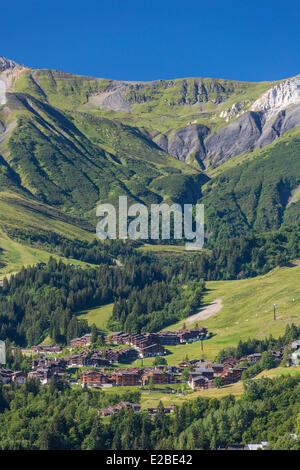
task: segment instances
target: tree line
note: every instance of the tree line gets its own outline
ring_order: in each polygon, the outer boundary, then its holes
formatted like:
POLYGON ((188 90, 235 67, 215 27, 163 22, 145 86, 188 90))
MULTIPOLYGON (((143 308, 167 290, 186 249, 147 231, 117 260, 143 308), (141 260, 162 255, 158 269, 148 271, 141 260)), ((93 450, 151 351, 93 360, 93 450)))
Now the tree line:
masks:
POLYGON ((49 386, 41 386, 36 379, 29 380, 23 385, 16 384, 0 385, 0 450, 8 450, 39 449, 44 450, 143 450, 210 450, 224 447, 228 444, 258 443, 266 440, 270 449, 287 449, 300 450, 299 440, 292 438, 291 433, 300 434, 300 406, 299 402, 300 382, 299 377, 282 376, 273 380, 266 378, 244 382, 244 394, 238 400, 230 394, 221 399, 201 397, 186 402, 176 408, 173 414, 166 414, 163 405, 159 402, 157 414, 153 418, 145 411, 135 413, 131 410, 123 409, 104 421, 98 414, 98 409, 121 401, 140 402, 140 392, 126 392, 109 394, 84 388, 72 388, 65 382, 53 378, 49 386))

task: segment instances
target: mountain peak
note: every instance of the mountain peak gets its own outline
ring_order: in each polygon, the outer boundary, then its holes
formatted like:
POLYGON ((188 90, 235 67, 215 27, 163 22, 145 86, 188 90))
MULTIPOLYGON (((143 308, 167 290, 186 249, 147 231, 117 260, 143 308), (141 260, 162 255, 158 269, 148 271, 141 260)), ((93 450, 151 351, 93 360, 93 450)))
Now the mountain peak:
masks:
POLYGON ((2 56, 0 56, 0 72, 2 72, 7 69, 15 68, 19 66, 20 65, 15 62, 2 56))

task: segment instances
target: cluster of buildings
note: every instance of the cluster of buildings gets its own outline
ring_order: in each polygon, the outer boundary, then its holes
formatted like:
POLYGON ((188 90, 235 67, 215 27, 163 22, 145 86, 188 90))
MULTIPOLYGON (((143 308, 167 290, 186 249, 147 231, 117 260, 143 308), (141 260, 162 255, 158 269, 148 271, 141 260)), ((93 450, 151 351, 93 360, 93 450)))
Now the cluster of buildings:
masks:
MULTIPOLYGON (((127 402, 121 401, 123 402, 117 403, 119 404, 109 406, 105 408, 98 409, 98 413, 101 417, 110 416, 114 414, 122 409, 132 409, 134 413, 135 412, 139 412, 141 410, 141 406, 139 404, 127 402)), ((172 405, 164 407, 164 413, 169 414, 169 413, 173 413, 176 408, 176 404, 172 404, 172 405)), ((148 407, 147 410, 150 415, 156 415, 158 411, 158 407, 148 407)))
POLYGON ((178 383, 179 380, 176 374, 178 370, 171 367, 166 370, 164 366, 157 366, 154 368, 150 367, 138 368, 140 367, 115 370, 110 372, 90 370, 83 371, 81 375, 81 385, 97 389, 110 386, 134 386, 154 384, 155 385, 178 383))
MULTIPOLYGON (((240 362, 244 362, 244 361, 248 362, 255 363, 260 361, 262 357, 262 353, 255 353, 248 355, 241 358, 240 361, 240 362)), ((276 350, 269 351, 277 362, 280 362, 282 359, 284 348, 278 348, 280 349, 276 350)))
POLYGON ((64 359, 55 357, 43 357, 43 356, 36 359, 33 359, 32 364, 32 370, 28 374, 28 378, 38 378, 41 384, 49 384, 52 378, 55 377, 58 379, 68 379, 69 377, 66 371, 66 362, 64 359))
MULTIPOLYGON (((62 352, 61 347, 56 345, 52 346, 43 345, 33 346, 30 352, 42 355, 32 361, 32 370, 27 374, 23 371, 0 370, 0 378, 3 383, 15 382, 24 383, 27 378, 38 378, 42 384, 48 384, 53 377, 68 379, 67 367, 81 367, 100 368, 96 370, 83 370, 81 374, 81 385, 96 389, 115 386, 138 386, 171 384, 182 382, 181 374, 188 366, 189 370, 187 383, 193 389, 203 390, 215 387, 215 377, 221 377, 223 385, 228 385, 240 381, 245 368, 243 363, 255 363, 261 360, 262 353, 253 353, 239 359, 228 357, 222 360, 220 364, 213 362, 207 362, 202 359, 198 360, 182 362, 176 366, 134 367, 113 370, 110 365, 125 362, 130 362, 138 358, 142 358, 165 354, 164 346, 172 346, 188 342, 202 340, 207 338, 207 329, 202 327, 196 327, 192 329, 186 329, 156 333, 140 333, 132 334, 121 332, 116 332, 102 338, 106 346, 100 349, 84 349, 75 354, 71 354, 62 358, 54 356, 62 352), (118 345, 110 348, 111 344, 118 345)), ((86 334, 70 341, 70 349, 90 346, 92 342, 92 334, 86 334)), ((300 364, 300 341, 295 341, 287 346, 293 350, 290 358, 293 365, 300 364)), ((284 347, 274 351, 270 351, 278 363, 282 360, 284 347)))
POLYGON ((142 333, 130 334, 122 332, 116 332, 106 337, 106 342, 121 345, 128 345, 137 351, 139 357, 142 358, 150 357, 160 355, 164 355, 165 351, 164 347, 157 341, 155 334, 151 333, 142 333))
MULTIPOLYGON (((221 377, 224 385, 229 385, 237 382, 241 380, 243 371, 248 368, 242 365, 244 362, 251 363, 255 363, 260 361, 262 357, 262 353, 253 353, 238 359, 232 357, 228 357, 222 360, 221 364, 217 364, 213 362, 206 362, 202 360, 198 361, 191 361, 188 363, 179 364, 178 366, 193 366, 193 369, 189 373, 188 385, 193 389, 205 389, 214 388, 214 379, 217 377, 221 377)), ((277 363, 280 363, 282 359, 284 348, 279 349, 274 351, 270 351, 277 363)), ((300 340, 299 342, 299 360, 300 358, 300 340)))
POLYGON ((48 355, 58 354, 62 352, 62 348, 60 346, 56 345, 50 346, 52 345, 39 345, 37 346, 32 346, 31 351, 32 349, 33 353, 39 353, 43 354, 48 355))
POLYGON ((119 349, 115 348, 114 349, 108 348, 101 350, 93 349, 95 350, 84 350, 77 354, 64 357, 66 361, 68 366, 73 367, 109 367, 112 363, 116 363, 129 362, 137 359, 138 355, 137 351, 133 349, 124 347, 119 349))
POLYGON ((9 369, 1 368, 0 371, 0 379, 4 385, 12 382, 20 383, 18 384, 24 384, 27 378, 27 373, 24 371, 14 371, 9 369))
POLYGON ((237 362, 229 360, 223 363, 219 364, 212 362, 207 362, 203 360, 193 362, 193 369, 189 373, 188 382, 189 386, 193 389, 198 389, 203 390, 213 388, 215 387, 214 380, 217 377, 221 377, 223 380, 223 384, 228 385, 240 381, 242 374, 246 367, 236 367, 237 362))
POLYGON ((105 341, 115 344, 129 345, 138 351, 139 357, 143 358, 166 354, 165 352, 164 346, 173 346, 184 343, 202 340, 206 338, 207 334, 207 329, 203 327, 194 327, 196 328, 179 330, 173 332, 169 331, 165 331, 157 333, 138 333, 132 334, 121 332, 115 332, 105 338, 105 341))
POLYGON ((139 404, 122 401, 123 402, 117 403, 119 404, 109 406, 105 408, 102 408, 98 410, 98 414, 103 417, 108 416, 114 414, 122 409, 132 409, 134 413, 135 412, 139 412, 141 410, 141 406, 139 404))
POLYGON ((79 347, 83 347, 91 345, 91 341, 92 335, 90 334, 86 334, 81 337, 75 338, 70 341, 70 349, 73 349, 79 347))
POLYGON ((220 447, 216 450, 233 450, 250 451, 261 450, 265 450, 269 444, 267 441, 262 441, 261 443, 257 444, 229 444, 224 448, 220 448, 220 447))

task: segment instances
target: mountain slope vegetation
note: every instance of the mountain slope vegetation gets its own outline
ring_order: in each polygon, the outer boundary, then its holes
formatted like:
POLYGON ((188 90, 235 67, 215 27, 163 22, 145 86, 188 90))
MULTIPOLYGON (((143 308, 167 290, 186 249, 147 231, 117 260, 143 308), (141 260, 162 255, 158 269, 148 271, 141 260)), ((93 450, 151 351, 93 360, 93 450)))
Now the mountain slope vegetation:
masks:
POLYGON ((130 203, 137 202, 147 204, 166 202, 193 203, 200 202, 205 205, 207 243, 209 248, 224 244, 232 238, 279 229, 287 225, 294 225, 299 219, 299 167, 300 133, 298 125, 299 111, 299 78, 273 82, 251 83, 205 78, 192 78, 146 82, 126 82, 73 75, 55 70, 32 70, 2 58, 1 75, 6 91, 0 111, 0 212, 3 216, 3 229, 7 232, 6 226, 38 230, 38 226, 71 238, 72 228, 80 240, 90 239, 96 223, 95 210, 99 203, 107 202, 117 204, 119 195, 127 195, 130 203), (19 216, 23 210, 22 223, 19 216))

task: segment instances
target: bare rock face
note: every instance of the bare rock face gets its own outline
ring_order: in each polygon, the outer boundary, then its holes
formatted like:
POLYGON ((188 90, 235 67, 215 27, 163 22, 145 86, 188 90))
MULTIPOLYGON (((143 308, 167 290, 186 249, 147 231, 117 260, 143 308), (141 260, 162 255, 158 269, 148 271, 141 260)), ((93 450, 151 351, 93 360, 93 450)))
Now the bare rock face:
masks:
POLYGON ((205 145, 208 160, 206 164, 214 167, 218 166, 233 157, 242 153, 247 150, 253 150, 262 132, 262 125, 259 113, 251 112, 247 112, 243 116, 217 131, 206 139, 205 145))
POLYGON ((280 112, 265 122, 262 134, 255 146, 261 148, 272 143, 273 141, 282 136, 288 131, 295 127, 300 125, 300 102, 299 104, 285 110, 280 111, 280 112))
POLYGON ((8 69, 12 69, 18 67, 18 65, 17 63, 2 56, 0 56, 0 72, 2 72, 8 69))
POLYGON ((7 79, 7 74, 9 74, 19 67, 17 63, 2 56, 0 56, 0 106, 6 104, 7 79))
POLYGON ((220 117, 223 118, 228 122, 235 117, 239 117, 244 112, 243 109, 246 106, 247 102, 243 101, 245 102, 239 102, 235 103, 230 107, 228 109, 224 110, 220 113, 220 117))
POLYGON ((205 153, 204 138, 208 135, 210 131, 208 127, 201 125, 190 125, 186 127, 170 131, 165 134, 160 134, 153 139, 156 144, 171 155, 180 160, 193 164, 195 159, 201 167, 205 158, 205 153))
POLYGON ((124 97, 124 92, 127 87, 120 86, 108 91, 103 93, 94 94, 89 96, 88 101, 90 104, 100 109, 112 110, 117 112, 121 112, 130 113, 131 109, 124 97))
POLYGON ((6 102, 6 85, 5 81, 0 78, 0 106, 5 104, 6 102))
POLYGON ((251 111, 244 114, 243 116, 224 127, 207 138, 205 142, 206 155, 207 157, 206 166, 217 167, 231 158, 245 152, 250 152, 257 148, 262 148, 270 144, 290 130, 297 126, 300 126, 300 103, 285 110, 280 111, 276 114, 269 114, 267 119, 263 111, 257 112, 251 111))
POLYGON ((253 104, 248 112, 243 111, 244 103, 236 103, 219 115, 227 120, 233 119, 224 127, 211 134, 209 129, 204 126, 191 126, 176 131, 172 131, 156 139, 156 143, 173 156, 190 163, 190 156, 195 153, 197 160, 206 167, 210 166, 214 168, 224 163, 235 156, 252 151, 270 144, 290 130, 300 125, 300 78, 295 78, 280 83, 265 93, 253 104), (194 127, 193 132, 190 127, 194 127), (200 127, 205 128, 200 131, 200 127))
POLYGON ((287 108, 288 106, 293 105, 300 103, 300 77, 296 77, 296 78, 284 81, 269 90, 265 93, 257 100, 253 104, 250 109, 253 111, 258 111, 263 113, 266 121, 270 119, 280 111, 287 108))

